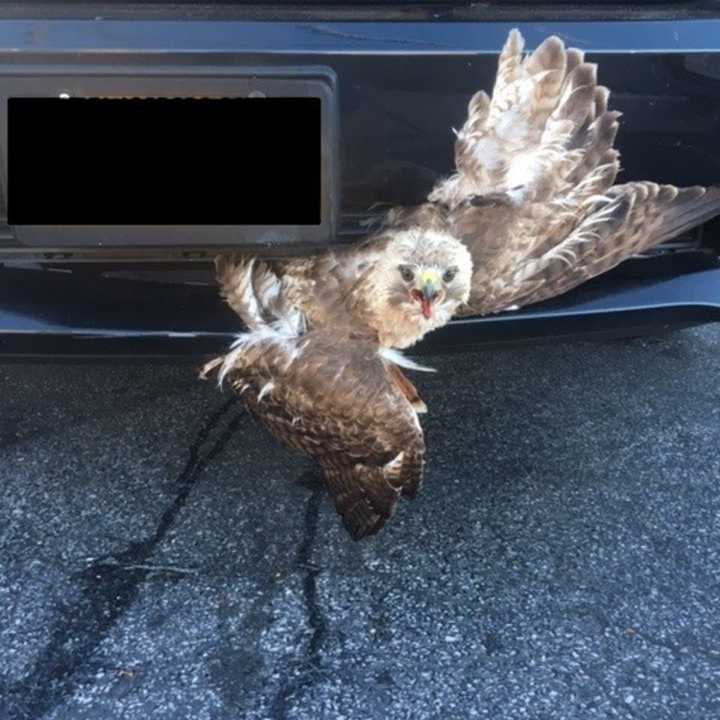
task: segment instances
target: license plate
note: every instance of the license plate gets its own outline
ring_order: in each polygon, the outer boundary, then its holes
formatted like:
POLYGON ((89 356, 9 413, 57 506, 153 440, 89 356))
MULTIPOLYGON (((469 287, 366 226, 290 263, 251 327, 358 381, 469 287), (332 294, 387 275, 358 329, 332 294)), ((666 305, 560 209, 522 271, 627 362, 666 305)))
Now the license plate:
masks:
POLYGON ((337 126, 333 83, 323 78, 234 77, 144 78, 47 78, 55 92, 40 92, 38 77, 16 85, 4 77, 0 91, 7 96, 5 166, 8 220, 22 243, 52 247, 100 245, 193 245, 282 244, 330 240, 336 215, 337 126))

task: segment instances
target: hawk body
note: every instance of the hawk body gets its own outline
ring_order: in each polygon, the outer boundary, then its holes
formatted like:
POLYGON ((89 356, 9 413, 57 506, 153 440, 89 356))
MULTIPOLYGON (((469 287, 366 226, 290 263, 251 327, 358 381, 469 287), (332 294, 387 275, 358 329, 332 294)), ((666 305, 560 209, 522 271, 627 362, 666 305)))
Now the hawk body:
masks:
POLYGON ((301 311, 310 327, 345 327, 357 334, 372 336, 384 347, 407 348, 431 330, 446 324, 468 296, 472 267, 470 252, 440 224, 435 228, 399 228, 378 236, 360 246, 341 249, 316 256, 256 265, 250 269, 247 263, 222 256, 217 260, 217 270, 223 296, 247 323, 247 297, 254 292, 260 306, 274 313, 274 298, 280 298, 283 304, 301 311), (408 295, 408 284, 397 271, 400 266, 431 269, 440 276, 449 269, 456 269, 455 276, 441 288, 443 302, 437 303, 432 317, 425 317, 416 302, 408 295))
POLYGON ((613 267, 625 259, 682 233, 720 213, 720 188, 678 187, 650 182, 615 183, 621 166, 614 144, 620 114, 608 109, 609 89, 597 84, 597 65, 586 62, 580 49, 566 49, 560 37, 550 37, 528 55, 519 31, 513 30, 501 52, 492 96, 480 90, 469 101, 466 121, 455 136, 455 172, 437 183, 427 198, 414 207, 392 208, 376 233, 361 243, 307 258, 262 262, 247 258, 219 257, 216 268, 222 295, 243 320, 249 332, 241 336, 230 353, 207 364, 206 371, 216 370, 244 397, 251 411, 284 443, 313 457, 324 470, 328 489, 353 538, 377 532, 392 514, 398 495, 413 497, 421 480, 425 444, 417 415, 426 407, 398 365, 414 366, 392 349, 410 347, 430 331, 447 323, 453 315, 492 314, 554 297, 613 267))
POLYGON ((214 361, 205 367, 208 372, 216 369, 244 399, 252 413, 285 445, 313 457, 323 469, 330 494, 349 531, 356 539, 375 532, 392 516, 399 495, 414 497, 422 478, 424 447, 423 436, 413 404, 412 387, 396 366, 382 356, 376 342, 359 338, 350 339, 341 331, 321 329, 298 335, 270 327, 241 337, 235 347, 220 363, 214 361))

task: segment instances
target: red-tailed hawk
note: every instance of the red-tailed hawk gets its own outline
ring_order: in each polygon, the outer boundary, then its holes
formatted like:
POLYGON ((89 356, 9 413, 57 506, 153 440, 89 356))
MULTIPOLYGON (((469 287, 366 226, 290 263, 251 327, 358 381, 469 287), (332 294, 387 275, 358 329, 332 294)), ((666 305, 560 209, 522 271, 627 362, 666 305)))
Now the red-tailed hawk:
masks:
POLYGON ((492 98, 481 90, 470 99, 467 121, 458 133, 455 147, 456 173, 437 184, 423 204, 390 210, 381 229, 361 244, 307 258, 268 262, 222 257, 216 262, 222 295, 248 326, 228 354, 205 365, 204 374, 214 370, 241 393, 251 411, 284 443, 313 457, 322 466, 330 495, 354 538, 376 533, 393 513, 399 495, 413 497, 421 481, 424 445, 418 414, 426 408, 399 367, 420 368, 399 353, 455 315, 489 314, 529 304, 560 294, 616 265, 625 258, 671 238, 720 213, 720 189, 637 182, 615 185, 620 163, 614 145, 619 113, 607 110, 609 90, 596 84, 596 65, 585 62, 581 50, 565 48, 560 38, 550 37, 526 57, 521 34, 514 29, 502 50, 492 98))

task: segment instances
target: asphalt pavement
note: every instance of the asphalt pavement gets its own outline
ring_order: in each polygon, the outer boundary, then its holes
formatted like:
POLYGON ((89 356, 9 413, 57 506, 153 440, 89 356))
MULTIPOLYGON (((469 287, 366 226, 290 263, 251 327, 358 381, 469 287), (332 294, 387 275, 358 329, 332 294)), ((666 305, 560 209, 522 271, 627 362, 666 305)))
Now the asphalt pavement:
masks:
POLYGON ((567 343, 430 358, 438 374, 413 376, 431 412, 423 421, 429 450, 425 484, 416 501, 403 502, 391 524, 375 539, 355 543, 346 535, 308 461, 280 448, 229 393, 197 380, 191 365, 4 365, 0 367, 0 712, 1 720, 175 720, 316 718, 399 720, 621 718, 667 720, 720 719, 720 325, 653 338, 599 343, 567 343))

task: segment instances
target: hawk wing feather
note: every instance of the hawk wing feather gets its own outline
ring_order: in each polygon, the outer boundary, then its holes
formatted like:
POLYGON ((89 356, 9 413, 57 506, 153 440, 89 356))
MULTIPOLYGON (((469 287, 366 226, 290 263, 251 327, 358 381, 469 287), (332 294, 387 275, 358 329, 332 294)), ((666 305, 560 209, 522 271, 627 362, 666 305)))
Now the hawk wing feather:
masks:
POLYGON ((313 256, 263 262, 241 256, 223 255, 216 257, 216 275, 221 291, 221 295, 250 330, 271 322, 285 322, 289 319, 302 330, 306 327, 342 327, 369 335, 373 334, 363 318, 362 307, 358 307, 354 291, 384 251, 389 241, 387 237, 376 237, 358 245, 327 252, 313 256))
POLYGON ((393 514, 399 496, 414 497, 422 478, 424 439, 415 411, 377 350, 377 344, 357 339, 352 341, 335 331, 312 331, 300 336, 279 332, 267 326, 240 337, 237 345, 225 358, 207 363, 208 372, 217 370, 221 379, 227 378, 245 400, 249 409, 281 442, 314 458, 323 469, 327 487, 348 530, 357 539, 377 532, 393 514))
POLYGON ((474 270, 470 300, 459 314, 487 314, 532 303, 566 292, 584 281, 610 269, 629 256, 644 251, 702 223, 720 212, 719 188, 680 188, 648 182, 636 182, 614 186, 619 169, 619 154, 614 145, 620 114, 607 109, 609 90, 596 84, 597 66, 586 62, 580 49, 566 49, 560 37, 549 37, 531 55, 523 56, 523 39, 515 29, 509 36, 499 58, 497 79, 491 98, 481 91, 470 100, 467 119, 456 140, 456 173, 437 184, 427 199, 443 210, 451 232, 465 242, 473 257, 474 270))
POLYGON ((518 241, 502 242, 500 250, 481 258, 473 277, 473 288, 469 304, 459 314, 487 314, 542 301, 566 292, 587 280, 609 270, 627 258, 668 240, 717 215, 720 210, 720 188, 689 187, 680 189, 670 185, 660 185, 648 182, 634 182, 612 188, 603 196, 593 198, 582 206, 582 212, 567 221, 547 217, 544 221, 546 234, 542 243, 523 243, 523 233, 531 233, 532 218, 525 224, 517 222, 518 241))

